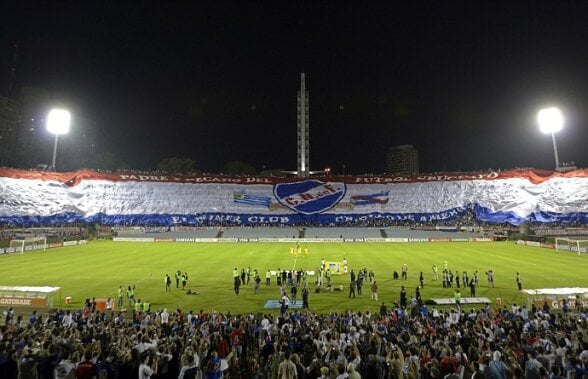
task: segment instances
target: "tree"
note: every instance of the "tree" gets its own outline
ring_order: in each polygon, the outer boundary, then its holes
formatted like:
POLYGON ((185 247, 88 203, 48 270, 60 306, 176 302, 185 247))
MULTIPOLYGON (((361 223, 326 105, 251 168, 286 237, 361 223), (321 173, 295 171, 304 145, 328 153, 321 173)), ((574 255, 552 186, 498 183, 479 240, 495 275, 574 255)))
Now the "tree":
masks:
POLYGON ((225 164, 223 170, 223 174, 236 175, 255 175, 256 171, 254 167, 247 163, 240 161, 230 161, 225 164))
POLYGON ((157 164, 157 169, 164 172, 169 173, 194 173, 198 172, 195 161, 189 158, 170 157, 162 160, 157 164))
POLYGON ((128 168, 127 164, 118 158, 117 158, 115 154, 110 152, 102 152, 96 154, 94 158, 94 163, 90 166, 92 166, 96 169, 111 171, 121 170, 128 168))

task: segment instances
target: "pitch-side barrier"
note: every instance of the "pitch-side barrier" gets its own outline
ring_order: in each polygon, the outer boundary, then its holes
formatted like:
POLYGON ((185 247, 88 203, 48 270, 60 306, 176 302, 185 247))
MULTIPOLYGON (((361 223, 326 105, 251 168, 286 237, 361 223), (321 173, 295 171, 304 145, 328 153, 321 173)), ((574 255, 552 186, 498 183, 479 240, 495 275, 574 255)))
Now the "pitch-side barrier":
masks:
POLYGON ((177 238, 137 237, 115 237, 112 241, 119 242, 222 242, 250 242, 295 243, 328 243, 351 242, 375 242, 380 243, 384 242, 393 243, 424 242, 493 242, 492 238, 485 237, 475 238, 187 238, 177 238))

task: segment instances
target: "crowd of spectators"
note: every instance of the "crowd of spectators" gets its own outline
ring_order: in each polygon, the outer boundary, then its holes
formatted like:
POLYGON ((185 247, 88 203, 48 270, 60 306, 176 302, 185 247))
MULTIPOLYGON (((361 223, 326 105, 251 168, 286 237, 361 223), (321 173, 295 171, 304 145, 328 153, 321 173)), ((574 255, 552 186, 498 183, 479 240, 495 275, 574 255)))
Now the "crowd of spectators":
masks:
POLYGON ((521 311, 520 307, 463 311, 458 308, 431 312, 424 306, 415 312, 404 312, 401 308, 389 310, 383 302, 379 314, 349 310, 343 313, 321 314, 305 311, 293 311, 278 315, 266 314, 233 315, 229 314, 159 310, 152 313, 138 312, 128 319, 121 313, 92 312, 87 308, 76 312, 56 310, 42 317, 36 314, 14 316, 12 309, 5 313, 5 324, 0 331, 0 378, 193 378, 273 378, 468 379, 588 379, 588 327, 586 309, 578 309, 574 312, 556 313, 547 308, 521 311))
MULTIPOLYGON (((232 222, 221 217, 217 220, 204 220, 203 224, 195 225, 184 225, 180 224, 171 226, 153 225, 116 225, 112 226, 104 225, 98 225, 93 227, 100 233, 108 233, 113 234, 121 231, 140 230, 146 233, 163 232, 190 232, 199 231, 205 229, 231 227, 264 228, 291 227, 303 229, 307 227, 355 227, 378 228, 387 228, 413 230, 434 230, 439 227, 444 228, 453 228, 460 230, 483 233, 514 232, 520 231, 518 227, 507 224, 489 224, 476 221, 470 213, 466 213, 464 217, 449 221, 433 221, 429 222, 401 221, 397 221, 384 218, 372 218, 364 220, 355 221, 351 221, 341 224, 328 223, 306 222, 295 224, 259 224, 247 226, 232 222)), ((559 226, 552 226, 555 228, 561 227, 559 226)))
MULTIPOLYGON (((267 227, 297 227, 302 229, 306 227, 352 227, 385 228, 422 230, 433 230, 437 228, 453 228, 460 230, 489 234, 496 233, 516 233, 520 231, 520 227, 508 224, 492 224, 479 221, 471 210, 467 210, 457 217, 449 220, 437 220, 422 222, 411 220, 396 220, 383 217, 376 217, 346 222, 341 224, 309 222, 304 222, 297 224, 260 224, 246 227, 262 228, 267 227)), ((211 218, 204 220, 202 224, 196 225, 185 225, 179 224, 171 226, 161 225, 105 225, 95 224, 90 226, 85 224, 48 226, 52 234, 63 236, 71 236, 89 233, 85 230, 89 228, 97 233, 104 235, 108 234, 113 235, 120 231, 140 229, 147 233, 172 231, 179 232, 190 232, 213 228, 236 227, 244 227, 234 220, 219 214, 219 218, 211 218)), ((571 235, 575 236, 588 235, 588 230, 585 224, 575 223, 529 223, 529 228, 533 234, 542 235, 571 235)), ((0 240, 19 238, 23 231, 32 229, 23 226, 7 225, 0 225, 0 240)), ((36 229, 43 229, 43 226, 36 225, 36 229)))

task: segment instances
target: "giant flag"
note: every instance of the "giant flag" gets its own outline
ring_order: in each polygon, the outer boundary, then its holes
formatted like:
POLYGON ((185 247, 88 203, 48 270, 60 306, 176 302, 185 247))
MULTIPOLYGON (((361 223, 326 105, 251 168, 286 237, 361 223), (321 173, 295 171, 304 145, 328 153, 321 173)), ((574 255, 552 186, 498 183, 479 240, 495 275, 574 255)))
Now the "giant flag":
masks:
POLYGON ((521 170, 386 176, 338 176, 299 178, 238 177, 234 176, 119 173, 103 173, 91 171, 60 173, 0 169, 0 223, 19 225, 44 225, 82 222, 115 225, 171 225, 180 224, 203 225, 225 221, 241 225, 270 224, 281 225, 315 223, 340 225, 383 219, 393 222, 421 222, 451 221, 469 211, 480 221, 491 223, 508 223, 517 225, 527 221, 540 222, 571 222, 588 223, 588 170, 577 170, 565 173, 527 169, 521 170))

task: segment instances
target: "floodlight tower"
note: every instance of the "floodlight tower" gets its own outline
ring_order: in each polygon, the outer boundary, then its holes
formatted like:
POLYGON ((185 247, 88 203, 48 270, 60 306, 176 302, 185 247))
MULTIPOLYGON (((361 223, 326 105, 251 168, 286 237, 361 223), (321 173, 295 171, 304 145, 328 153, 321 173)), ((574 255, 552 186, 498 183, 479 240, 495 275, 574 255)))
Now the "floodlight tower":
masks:
POLYGON ((300 177, 308 177, 310 173, 309 162, 309 95, 305 85, 305 73, 301 73, 301 84, 299 92, 298 90, 297 103, 297 175, 300 177))
POLYGON ((559 132, 563 127, 564 122, 564 118, 562 114, 559 109, 555 107, 540 110, 537 115, 537 119, 539 126, 541 132, 546 134, 550 133, 552 137, 555 160, 555 169, 558 170, 559 168, 559 160, 555 137, 555 133, 559 132))
POLYGON ((55 139, 53 152, 52 159, 52 169, 55 170, 56 168, 56 158, 58 138, 59 134, 66 134, 69 132, 71 116, 67 110, 61 109, 54 109, 49 112, 47 119, 47 130, 51 133, 55 135, 55 139))

